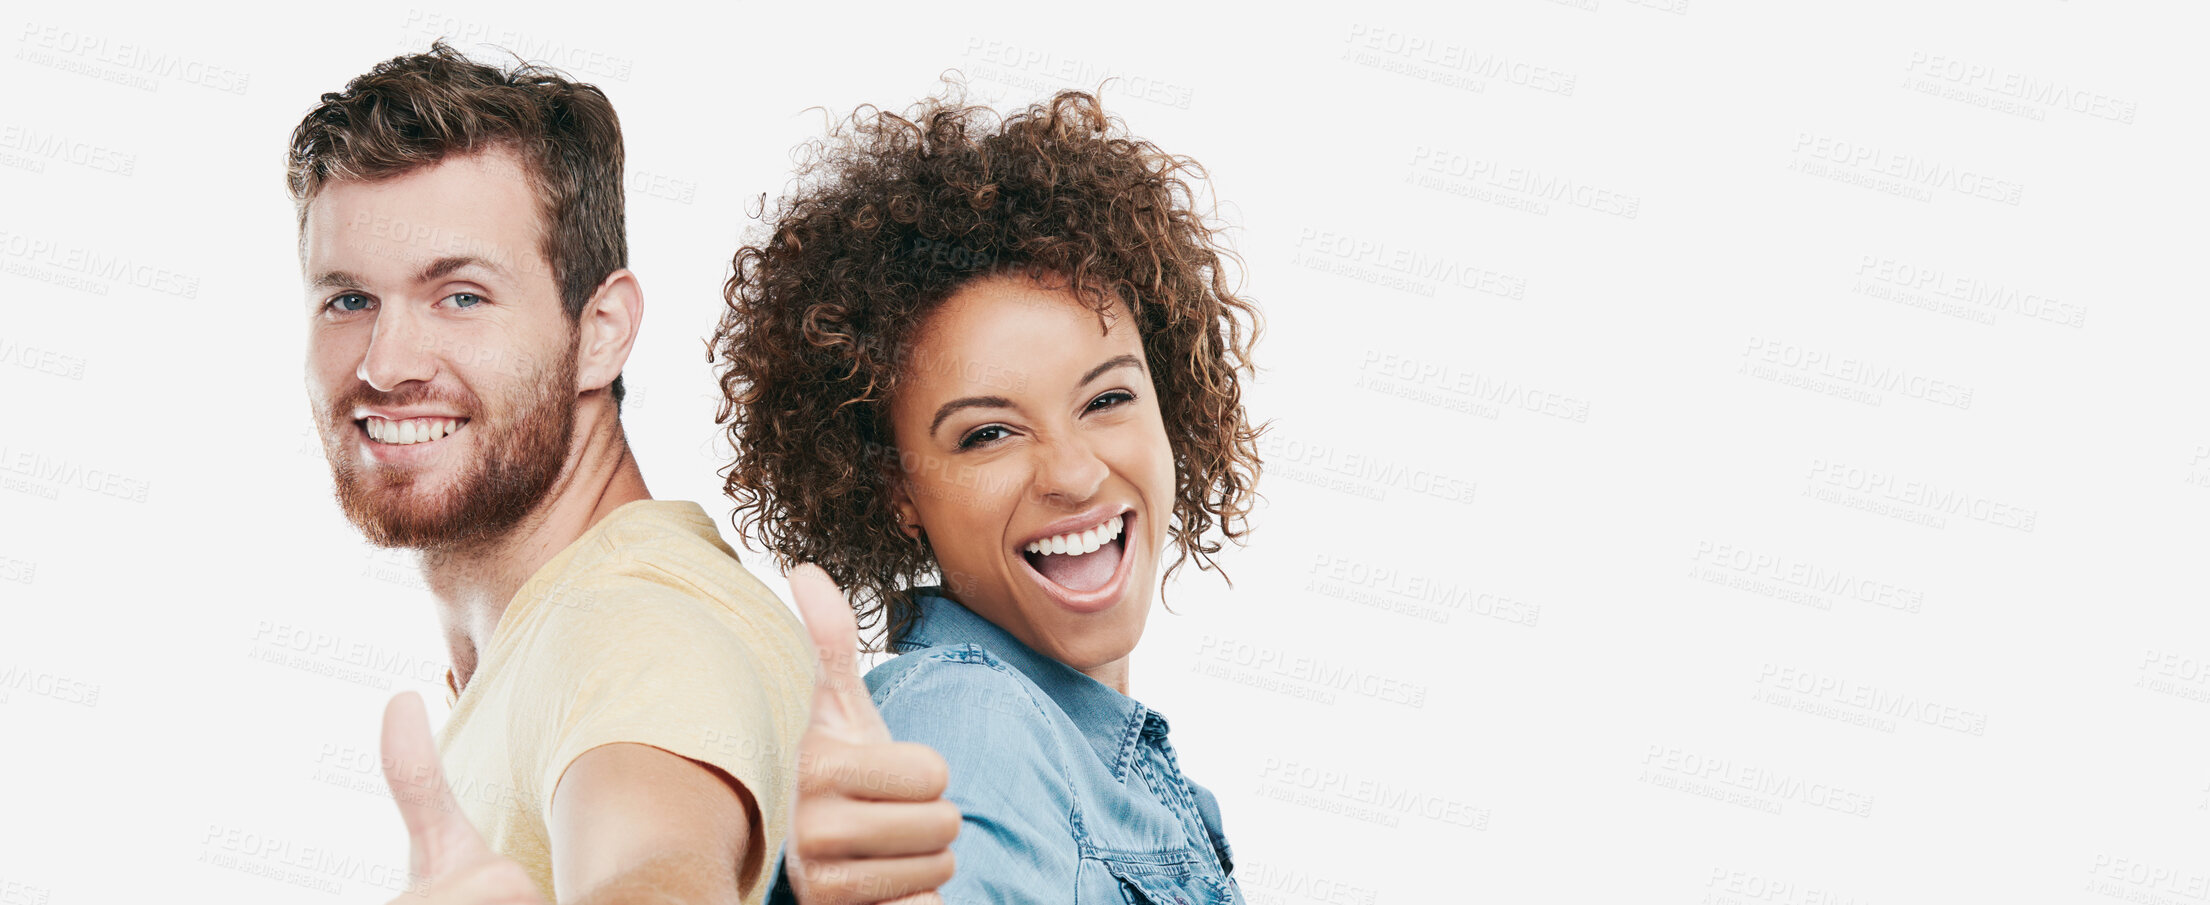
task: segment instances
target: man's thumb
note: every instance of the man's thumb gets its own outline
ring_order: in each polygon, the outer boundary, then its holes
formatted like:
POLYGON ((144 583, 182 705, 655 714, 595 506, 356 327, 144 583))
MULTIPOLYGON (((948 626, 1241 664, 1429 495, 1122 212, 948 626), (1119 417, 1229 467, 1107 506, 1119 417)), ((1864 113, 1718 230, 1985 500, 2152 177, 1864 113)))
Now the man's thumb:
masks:
POLYGON ((857 639, 856 617, 845 594, 822 569, 809 563, 797 566, 787 575, 795 602, 816 649, 817 657, 812 723, 850 742, 890 741, 890 736, 857 670, 857 639))
POLYGON ((382 769, 408 831, 413 871, 420 878, 430 880, 457 866, 473 862, 489 849, 463 812, 446 781, 421 697, 413 692, 403 692, 392 697, 384 715, 381 739, 382 769))

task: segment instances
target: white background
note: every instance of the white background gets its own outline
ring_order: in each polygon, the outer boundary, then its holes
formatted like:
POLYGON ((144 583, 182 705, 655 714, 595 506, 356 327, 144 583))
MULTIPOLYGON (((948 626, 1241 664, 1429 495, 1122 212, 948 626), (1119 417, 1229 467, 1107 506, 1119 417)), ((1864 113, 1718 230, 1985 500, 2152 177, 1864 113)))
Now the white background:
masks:
POLYGON ((1758 4, 1697 0, 1516 0, 1449 14, 1373 3, 1241 15, 1173 6, 718 5, 709 13, 457 3, 412 8, 11 5, 0 33, 0 667, 0 903, 383 901, 405 863, 405 836, 373 765, 379 709, 394 690, 436 691, 444 653, 412 562, 365 546, 335 508, 303 395, 301 291, 282 161, 289 130, 324 90, 440 34, 479 55, 495 42, 606 88, 627 133, 632 261, 649 299, 625 421, 653 491, 725 514, 706 337, 749 202, 786 187, 792 147, 862 101, 901 108, 959 69, 977 100, 1011 105, 1098 82, 1135 132, 1207 165, 1268 325, 1250 407, 1273 424, 1256 535, 1227 561, 1236 585, 1187 569, 1136 656, 1134 694, 1171 717, 1185 769, 1221 797, 1244 891, 1254 903, 2210 901, 2210 630, 2201 547, 2210 537, 2210 363, 2204 348, 2205 16, 2184 3, 1758 4))

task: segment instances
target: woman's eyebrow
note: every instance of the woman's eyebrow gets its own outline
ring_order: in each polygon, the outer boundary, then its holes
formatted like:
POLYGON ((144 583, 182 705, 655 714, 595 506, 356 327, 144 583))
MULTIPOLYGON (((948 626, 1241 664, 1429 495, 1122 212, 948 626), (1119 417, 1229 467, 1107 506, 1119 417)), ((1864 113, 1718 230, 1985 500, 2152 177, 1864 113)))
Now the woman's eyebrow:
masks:
POLYGON ((1093 368, 1078 382, 1078 386, 1087 384, 1106 372, 1118 367, 1135 367, 1140 373, 1145 370, 1142 360, 1136 356, 1129 354, 1122 354, 1106 361, 1093 368))
POLYGON ((947 402, 937 410, 929 432, 932 436, 944 420, 950 415, 962 409, 978 407, 1013 408, 1012 402, 1004 397, 998 396, 979 396, 975 397, 965 397, 947 402))

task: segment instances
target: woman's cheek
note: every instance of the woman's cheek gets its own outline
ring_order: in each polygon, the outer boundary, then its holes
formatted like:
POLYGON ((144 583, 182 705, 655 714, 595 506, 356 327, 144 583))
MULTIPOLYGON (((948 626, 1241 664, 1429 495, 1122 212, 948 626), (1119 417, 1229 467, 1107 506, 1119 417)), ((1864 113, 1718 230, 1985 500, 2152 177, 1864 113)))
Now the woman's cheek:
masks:
POLYGON ((978 574, 989 573, 1024 486, 1017 469, 1001 462, 986 466, 954 466, 961 470, 945 473, 958 477, 940 484, 941 504, 947 516, 944 520, 953 528, 956 557, 946 557, 947 550, 939 548, 939 559, 955 558, 958 566, 978 574))

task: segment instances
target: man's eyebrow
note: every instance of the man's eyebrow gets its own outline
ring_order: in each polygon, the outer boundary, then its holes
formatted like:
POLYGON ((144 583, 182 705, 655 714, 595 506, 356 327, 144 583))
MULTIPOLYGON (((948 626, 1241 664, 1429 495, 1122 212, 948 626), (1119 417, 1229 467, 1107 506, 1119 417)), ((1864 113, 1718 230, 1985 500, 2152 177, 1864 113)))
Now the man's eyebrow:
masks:
MULTIPOLYGON (((499 276, 507 276, 506 270, 492 260, 475 256, 450 256, 429 261, 415 277, 415 281, 419 283, 437 280, 469 267, 479 267, 499 276)), ((312 279, 309 285, 310 289, 339 288, 363 288, 367 282, 357 275, 347 271, 333 270, 321 273, 312 279)))
POLYGON ((328 271, 318 275, 309 282, 309 289, 343 288, 358 289, 364 286, 365 282, 353 274, 343 271, 328 271))
POLYGON ((1117 367, 1135 367, 1140 373, 1145 371, 1144 365, 1141 359, 1133 355, 1123 354, 1107 360, 1093 368, 1083 376, 1078 386, 1087 384, 1101 375, 1117 367))
POLYGON ((462 269, 473 266, 482 268, 502 277, 508 275, 504 269, 491 260, 474 256, 451 256, 437 259, 428 263, 415 278, 418 283, 427 282, 448 276, 462 269))
POLYGON ((980 407, 1012 408, 1011 400, 998 396, 961 397, 946 403, 939 408, 930 427, 929 432, 932 436, 948 416, 962 409, 980 407))

